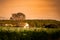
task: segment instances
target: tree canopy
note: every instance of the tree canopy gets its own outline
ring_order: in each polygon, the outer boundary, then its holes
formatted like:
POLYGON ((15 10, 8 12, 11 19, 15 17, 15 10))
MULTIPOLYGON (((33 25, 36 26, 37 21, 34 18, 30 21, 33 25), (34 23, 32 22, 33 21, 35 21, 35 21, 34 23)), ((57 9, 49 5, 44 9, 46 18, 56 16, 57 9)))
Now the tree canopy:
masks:
POLYGON ((10 20, 25 20, 25 15, 23 13, 19 12, 20 13, 16 13, 12 14, 12 17, 10 17, 10 20))

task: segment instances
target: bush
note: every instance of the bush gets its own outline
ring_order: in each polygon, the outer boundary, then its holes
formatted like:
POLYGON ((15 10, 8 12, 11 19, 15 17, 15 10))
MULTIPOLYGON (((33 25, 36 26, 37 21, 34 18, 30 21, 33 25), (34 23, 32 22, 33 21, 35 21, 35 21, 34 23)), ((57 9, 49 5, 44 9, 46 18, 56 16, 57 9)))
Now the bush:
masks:
POLYGON ((58 28, 58 26, 54 24, 48 24, 50 25, 45 25, 45 28, 58 28))

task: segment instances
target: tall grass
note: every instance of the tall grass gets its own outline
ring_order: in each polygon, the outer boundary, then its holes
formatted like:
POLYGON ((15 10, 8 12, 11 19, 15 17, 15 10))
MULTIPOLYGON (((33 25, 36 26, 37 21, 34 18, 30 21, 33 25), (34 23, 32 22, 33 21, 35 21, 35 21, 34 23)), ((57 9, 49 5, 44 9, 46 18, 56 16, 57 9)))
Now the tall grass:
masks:
POLYGON ((26 29, 19 27, 0 27, 0 40, 60 40, 59 37, 60 39, 60 28, 56 29, 57 28, 32 28, 26 29))

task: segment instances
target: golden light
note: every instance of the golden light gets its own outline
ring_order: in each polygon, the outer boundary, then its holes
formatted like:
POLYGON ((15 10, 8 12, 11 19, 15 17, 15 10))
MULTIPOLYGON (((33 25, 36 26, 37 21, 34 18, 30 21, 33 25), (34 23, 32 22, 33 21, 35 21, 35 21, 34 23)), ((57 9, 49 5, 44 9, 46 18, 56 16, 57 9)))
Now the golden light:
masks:
POLYGON ((58 0, 54 1, 54 0, 3 0, 3 1, 0 1, 0 16, 6 17, 6 18, 9 18, 11 16, 12 13, 17 13, 17 12, 21 12, 24 13, 26 15, 26 19, 55 19, 55 20, 60 20, 60 7, 58 5, 60 5, 60 1, 58 2, 58 0), (57 5, 57 4, 59 4, 57 5))

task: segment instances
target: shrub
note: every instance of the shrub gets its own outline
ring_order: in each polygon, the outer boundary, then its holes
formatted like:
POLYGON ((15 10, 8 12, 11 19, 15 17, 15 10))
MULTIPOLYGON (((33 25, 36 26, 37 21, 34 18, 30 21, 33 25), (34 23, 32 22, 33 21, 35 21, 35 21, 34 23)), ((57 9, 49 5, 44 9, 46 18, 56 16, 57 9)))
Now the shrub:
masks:
POLYGON ((48 24, 50 25, 45 25, 45 28, 58 28, 58 26, 54 24, 48 24))

